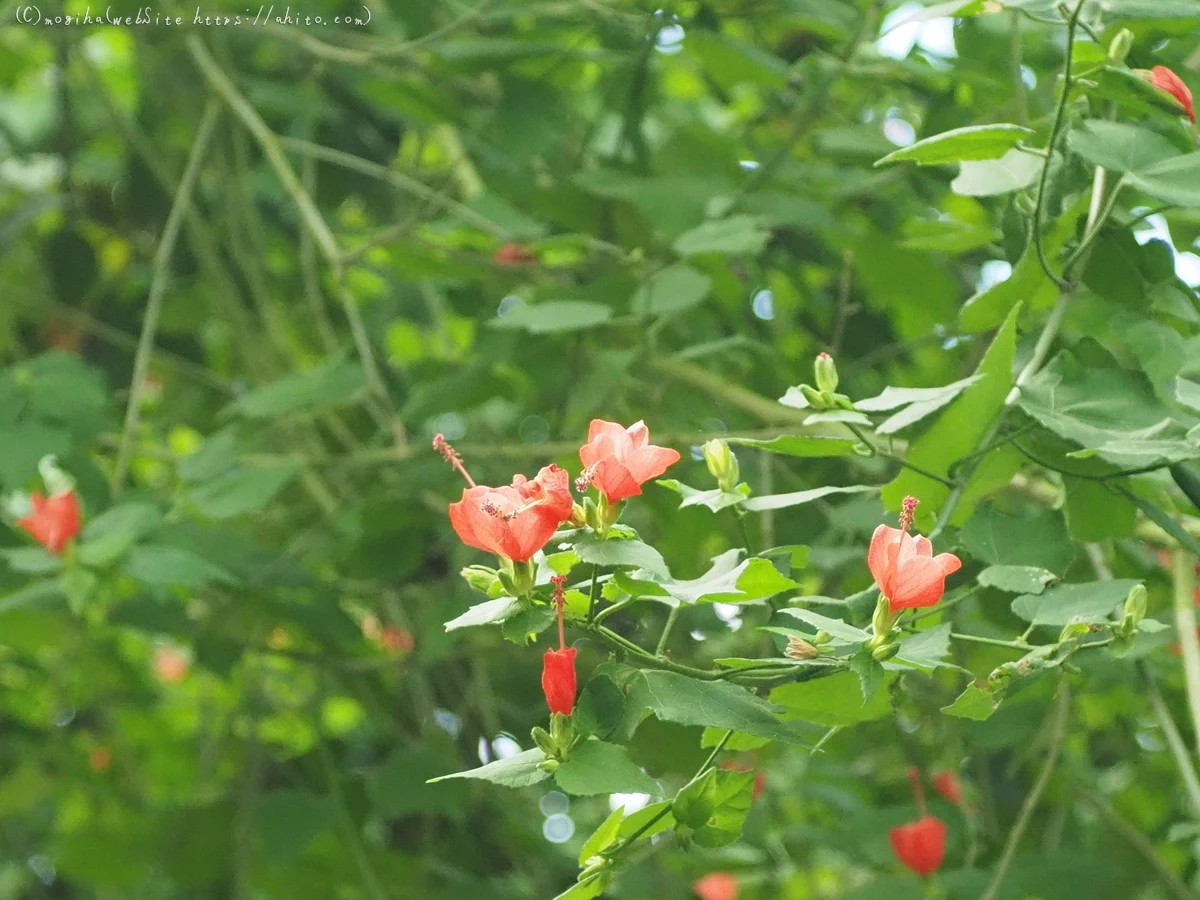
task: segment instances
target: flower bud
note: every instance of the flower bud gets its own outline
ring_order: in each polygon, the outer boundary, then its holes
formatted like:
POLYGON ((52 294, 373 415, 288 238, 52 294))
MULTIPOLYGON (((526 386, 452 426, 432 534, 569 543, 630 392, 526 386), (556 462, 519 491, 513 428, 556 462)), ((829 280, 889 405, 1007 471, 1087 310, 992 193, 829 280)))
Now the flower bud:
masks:
POLYGON ((815 382, 818 390, 825 393, 832 394, 836 391, 839 381, 837 370, 833 358, 827 353, 823 352, 818 354, 814 363, 815 382))
POLYGON ((558 760, 552 758, 544 760, 538 764, 537 768, 545 772, 552 774, 556 772, 560 764, 558 760))
POLYGON ((891 631, 894 620, 890 602, 884 595, 880 593, 872 620, 872 626, 875 637, 880 640, 891 631))
POLYGON ((827 395, 807 384, 802 384, 798 388, 812 410, 819 412, 829 410, 829 403, 827 400, 827 395))
POLYGON ((1143 619, 1146 613, 1148 593, 1144 585, 1139 583, 1131 589, 1124 603, 1124 615, 1131 618, 1134 626, 1143 619))
POLYGON ((531 736, 536 746, 540 749, 549 757, 555 756, 557 752, 557 748, 555 743, 551 736, 546 730, 539 727, 534 727, 531 731, 531 736))
POLYGON ((472 588, 485 594, 489 593, 497 581, 499 576, 496 570, 482 565, 470 565, 462 569, 460 574, 472 588))
POLYGON ((899 651, 900 647, 898 643, 887 643, 872 648, 872 658, 878 662, 882 662, 890 659, 896 655, 899 651))
POLYGON ((792 635, 789 639, 785 654, 788 658, 798 660, 809 660, 819 657, 819 651, 817 647, 807 641, 792 635))
POLYGON ((717 481, 720 488, 723 492, 732 492, 739 482, 740 468, 737 458, 725 440, 714 439, 705 443, 701 449, 709 471, 717 481))
POLYGON ((829 643, 834 639, 827 631, 819 630, 816 634, 812 642, 814 645, 821 646, 829 643))
POLYGON ((514 585, 517 592, 515 596, 522 597, 528 595, 534 587, 536 569, 532 561, 514 561, 513 568, 514 585))
POLYGON ((583 527, 587 525, 587 512, 585 508, 576 502, 572 507, 572 514, 570 519, 568 520, 570 525, 577 528, 583 527))
POLYGON ((1117 34, 1110 43, 1108 50, 1108 58, 1111 63, 1116 64, 1123 64, 1132 47, 1134 37, 1132 32, 1128 28, 1123 28, 1117 34))

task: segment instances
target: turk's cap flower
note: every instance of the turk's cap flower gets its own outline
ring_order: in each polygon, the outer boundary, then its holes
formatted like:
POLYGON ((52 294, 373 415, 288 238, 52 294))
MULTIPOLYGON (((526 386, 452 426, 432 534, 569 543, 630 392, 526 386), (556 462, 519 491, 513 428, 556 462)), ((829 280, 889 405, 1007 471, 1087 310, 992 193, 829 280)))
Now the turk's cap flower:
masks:
POLYGON ((661 475, 681 458, 677 450, 650 444, 648 428, 642 420, 626 428, 616 423, 594 418, 589 427, 588 442, 580 449, 580 458, 585 470, 586 482, 596 485, 611 505, 641 493, 641 486, 646 482, 661 475))
POLYGON ((906 531, 881 524, 873 534, 868 553, 868 565, 882 594, 886 597, 893 612, 903 609, 926 607, 936 604, 945 593, 945 577, 961 569, 961 560, 951 552, 933 555, 931 542, 926 537, 909 535, 906 531))
POLYGON ((577 687, 575 666, 576 648, 569 647, 561 649, 546 651, 543 658, 542 689, 550 712, 570 717, 574 707, 577 687))
POLYGON ((519 562, 525 562, 545 546, 561 524, 571 518, 573 505, 567 472, 554 464, 543 468, 532 482, 519 474, 515 476, 511 485, 497 488, 480 485, 464 489, 461 501, 450 505, 449 512, 452 525, 459 536, 467 545, 519 562))
POLYGON ((961 806, 963 802, 963 796, 962 787, 957 772, 952 769, 946 769, 935 773, 930 779, 934 789, 950 803, 961 806))
POLYGON ((923 877, 928 876, 939 869, 944 858, 946 841, 946 825, 939 819, 930 815, 925 815, 918 819, 891 829, 889 835, 893 851, 898 860, 910 869, 923 877))
POLYGON ((713 872, 704 876, 693 883, 692 888, 696 895, 703 900, 737 900, 739 889, 738 879, 733 874, 726 872, 713 872))
POLYGON ((1172 70, 1164 66, 1155 66, 1150 71, 1138 70, 1138 74, 1155 86, 1168 94, 1178 103, 1194 126, 1197 122, 1192 93, 1186 83, 1172 70))

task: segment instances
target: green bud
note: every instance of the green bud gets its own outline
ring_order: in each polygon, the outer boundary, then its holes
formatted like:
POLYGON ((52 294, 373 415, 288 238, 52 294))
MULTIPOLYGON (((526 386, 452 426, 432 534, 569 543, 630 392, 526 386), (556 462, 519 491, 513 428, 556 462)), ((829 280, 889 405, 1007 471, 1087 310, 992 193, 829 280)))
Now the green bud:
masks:
POLYGON ((556 755, 564 757, 574 740, 575 734, 574 721, 571 716, 565 716, 560 713, 552 713, 551 722, 550 736, 557 751, 556 755))
POLYGON ((822 630, 819 630, 816 634, 812 642, 815 645, 819 646, 830 643, 833 639, 829 633, 822 630))
POLYGON ((705 443, 701 449, 709 471, 717 481, 721 490, 725 492, 732 492, 739 482, 740 470, 738 460, 726 441, 718 439, 714 439, 705 443))
POLYGON ((1016 195, 1014 203, 1019 212, 1026 216, 1032 216, 1035 210, 1035 200, 1026 193, 1021 192, 1016 195))
POLYGON ((814 365, 815 382, 818 390, 831 395, 837 390, 839 378, 834 360, 828 353, 823 352, 817 355, 814 365))
POLYGON ((539 727, 534 727, 531 732, 531 736, 536 746, 544 752, 548 757, 552 757, 556 755, 557 749, 551 735, 545 730, 539 727))
POLYGON ((569 523, 574 527, 579 528, 588 525, 586 508, 575 502, 572 508, 572 514, 569 523))
POLYGON ((591 857, 584 862, 584 866, 578 877, 578 881, 582 882, 586 880, 603 874, 606 880, 611 874, 604 871, 613 865, 612 860, 598 855, 591 857))
POLYGON ((710 769, 680 790, 672 804, 672 812, 678 824, 693 829, 699 828, 707 823, 716 808, 718 788, 716 769, 710 769))
POLYGON ((497 573, 497 577, 504 589, 507 595, 514 597, 520 596, 513 576, 510 572, 500 569, 497 573))
POLYGON ((872 658, 878 662, 882 662, 892 658, 899 652, 900 647, 898 643, 888 643, 872 648, 872 658))
POLYGON ((1124 28, 1111 40, 1108 50, 1108 58, 1111 63, 1116 64, 1123 64, 1132 47, 1134 38, 1133 33, 1128 29, 1124 28))
POLYGON ((535 579, 535 567, 531 561, 519 562, 514 561, 513 568, 514 585, 517 592, 514 596, 523 597, 529 594, 533 590, 535 579))
POLYGON ((1124 602, 1124 612, 1126 617, 1131 617, 1134 626, 1144 618, 1147 610, 1148 593, 1146 587, 1139 583, 1131 589, 1124 602))
POLYGON ((896 618, 891 610, 889 599, 880 593, 872 620, 872 626, 875 637, 879 644, 889 634, 896 618))
POLYGON ((852 401, 845 395, 836 392, 833 397, 835 403, 839 408, 854 411, 855 407, 852 401))
POLYGON ((460 573, 466 582, 474 589, 487 595, 500 577, 497 570, 481 565, 472 565, 463 568, 460 573))
POLYGON ((556 772, 560 764, 558 760, 550 758, 540 762, 537 767, 541 770, 550 774, 552 774, 556 772))
POLYGON ((802 384, 798 388, 812 410, 820 412, 825 411, 829 408, 824 394, 807 384, 802 384))

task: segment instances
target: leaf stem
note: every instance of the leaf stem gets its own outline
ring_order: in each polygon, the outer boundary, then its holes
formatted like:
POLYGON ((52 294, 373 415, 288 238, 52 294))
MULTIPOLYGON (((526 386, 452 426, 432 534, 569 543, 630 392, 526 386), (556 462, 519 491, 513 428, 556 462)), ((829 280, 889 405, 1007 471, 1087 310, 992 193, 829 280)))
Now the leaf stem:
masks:
POLYGON ((954 639, 1003 647, 1020 651, 1028 651, 1035 648, 1021 641, 1008 641, 954 632, 949 635, 954 639))
POLYGON ((681 608, 679 605, 671 607, 666 622, 655 649, 655 657, 664 658, 664 651, 679 614, 681 608))
POLYGON ((1200 777, 1192 760, 1190 753, 1149 669, 1142 660, 1137 662, 1137 670, 1144 682, 1148 699, 1159 725, 1162 730, 1188 792, 1194 816, 1200 817, 1200 777))
POLYGON ((1174 593, 1174 605, 1177 635, 1180 645, 1187 697, 1195 735, 1200 741, 1200 637, 1197 633, 1195 609, 1196 580, 1194 562, 1191 556, 1182 549, 1177 549, 1172 552, 1174 593))
POLYGON ((598 580, 599 568, 598 564, 593 564, 592 570, 591 583, 588 600, 587 613, 587 619, 590 621, 597 621, 596 616, 596 602, 598 595, 598 580))
POLYGON ((860 428, 852 423, 846 422, 845 426, 870 450, 870 456, 879 456, 893 461, 925 477, 938 482, 947 487, 953 487, 954 483, 948 478, 921 467, 900 456, 880 448, 869 438, 864 434, 860 428))

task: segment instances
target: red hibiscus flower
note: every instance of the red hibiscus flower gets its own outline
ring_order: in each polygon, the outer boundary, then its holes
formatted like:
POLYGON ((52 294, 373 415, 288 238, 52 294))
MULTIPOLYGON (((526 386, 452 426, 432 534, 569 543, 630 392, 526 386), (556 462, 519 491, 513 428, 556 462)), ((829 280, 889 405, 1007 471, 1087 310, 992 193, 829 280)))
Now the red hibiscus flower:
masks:
POLYGON ((618 424, 595 418, 590 425, 587 444, 580 449, 580 458, 586 470, 578 484, 594 483, 611 505, 639 494, 644 483, 663 474, 668 467, 679 461, 680 455, 676 450, 649 444, 648 428, 641 420, 627 429, 618 424))
POLYGON ((533 482, 517 474, 511 485, 497 488, 480 485, 465 489, 460 501, 450 505, 449 512, 452 525, 459 536, 467 545, 520 562, 526 562, 547 543, 561 524, 572 516, 573 504, 567 472, 555 465, 542 468, 533 482))

